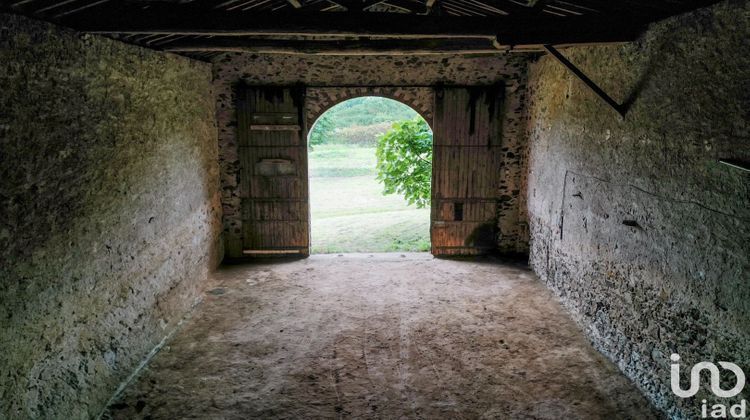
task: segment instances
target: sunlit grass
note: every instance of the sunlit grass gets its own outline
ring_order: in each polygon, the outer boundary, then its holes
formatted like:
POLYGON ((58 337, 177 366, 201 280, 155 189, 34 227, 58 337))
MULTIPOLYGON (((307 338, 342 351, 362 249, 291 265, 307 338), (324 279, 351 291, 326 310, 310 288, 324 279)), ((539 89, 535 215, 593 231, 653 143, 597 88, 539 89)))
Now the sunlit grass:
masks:
POLYGON ((314 178, 317 177, 348 177, 368 175, 372 177, 376 177, 376 156, 374 147, 362 147, 354 145, 333 144, 315 146, 309 153, 310 176, 314 178))

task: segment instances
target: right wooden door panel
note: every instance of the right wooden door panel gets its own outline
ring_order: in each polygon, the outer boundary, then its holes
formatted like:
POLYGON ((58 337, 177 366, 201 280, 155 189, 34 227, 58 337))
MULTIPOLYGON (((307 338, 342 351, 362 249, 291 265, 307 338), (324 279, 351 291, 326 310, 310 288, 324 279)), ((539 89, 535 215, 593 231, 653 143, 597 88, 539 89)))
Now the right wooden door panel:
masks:
POLYGON ((502 112, 504 87, 500 85, 481 87, 453 87, 437 88, 435 94, 435 113, 433 125, 433 168, 432 191, 431 232, 432 254, 437 255, 473 255, 491 252, 497 247, 497 212, 500 187, 499 182, 502 163, 502 112))

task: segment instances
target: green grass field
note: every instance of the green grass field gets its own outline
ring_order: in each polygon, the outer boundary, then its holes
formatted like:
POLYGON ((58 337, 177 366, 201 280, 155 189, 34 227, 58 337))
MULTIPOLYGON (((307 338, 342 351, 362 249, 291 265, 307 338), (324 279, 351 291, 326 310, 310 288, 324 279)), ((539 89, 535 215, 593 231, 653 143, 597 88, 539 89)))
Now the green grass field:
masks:
POLYGON ((312 216, 312 253, 374 252, 428 251, 430 246, 429 237, 429 209, 419 209, 408 205, 400 195, 382 195, 383 186, 376 179, 376 166, 375 148, 340 144, 316 145, 309 155, 311 212, 312 216))

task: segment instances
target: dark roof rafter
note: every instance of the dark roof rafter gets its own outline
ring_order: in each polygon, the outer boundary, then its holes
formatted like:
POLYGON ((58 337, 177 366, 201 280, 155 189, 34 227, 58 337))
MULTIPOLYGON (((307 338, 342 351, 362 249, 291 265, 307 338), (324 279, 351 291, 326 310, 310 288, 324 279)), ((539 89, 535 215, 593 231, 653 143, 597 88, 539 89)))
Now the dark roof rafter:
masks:
POLYGON ((218 11, 195 13, 188 9, 176 9, 168 13, 156 13, 151 9, 125 9, 114 8, 93 14, 82 13, 60 19, 60 23, 86 32, 106 34, 162 34, 185 35, 242 36, 264 35, 295 36, 332 35, 341 36, 375 36, 407 39, 424 38, 496 38, 500 44, 511 46, 632 41, 643 29, 647 22, 634 19, 573 17, 562 20, 541 16, 532 20, 515 18, 507 16, 483 17, 423 16, 372 12, 341 15, 340 13, 245 13, 218 11))
POLYGON ((195 57, 211 57, 223 51, 250 51, 292 54, 414 54, 479 52, 543 50, 544 45, 560 45, 624 42, 635 40, 649 24, 675 14, 716 3, 718 0, 0 0, 0 11, 8 11, 46 20, 81 31, 101 34, 142 46, 178 52, 195 57))
MULTIPOLYGON (((154 13, 183 13, 187 11, 199 12, 216 11, 240 12, 253 11, 276 12, 276 11, 301 13, 332 10, 346 11, 350 13, 363 12, 377 4, 390 3, 386 0, 0 0, 0 7, 25 14, 52 19, 77 14, 94 9, 101 11, 116 9, 135 9, 148 10, 154 13)), ((615 17, 623 13, 625 18, 632 16, 651 21, 717 2, 717 0, 438 0, 392 0, 397 8, 419 14, 445 6, 456 9, 469 16, 486 16, 507 15, 522 18, 544 15, 560 17, 584 15, 597 12, 615 17)))
POLYGON ((495 43, 488 39, 420 39, 398 40, 393 39, 320 41, 265 39, 246 39, 238 37, 215 37, 210 39, 202 39, 184 38, 170 42, 163 46, 164 50, 174 52, 247 52, 263 54, 352 55, 424 55, 450 53, 490 54, 500 52, 495 43))

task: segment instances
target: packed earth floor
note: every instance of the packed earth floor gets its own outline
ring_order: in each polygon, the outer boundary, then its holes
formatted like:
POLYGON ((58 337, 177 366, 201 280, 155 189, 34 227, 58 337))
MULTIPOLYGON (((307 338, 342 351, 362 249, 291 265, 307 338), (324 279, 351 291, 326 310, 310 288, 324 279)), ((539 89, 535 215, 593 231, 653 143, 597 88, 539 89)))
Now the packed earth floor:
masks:
POLYGON ((288 262, 266 262, 225 267, 219 271, 193 315, 105 413, 104 418, 123 419, 140 418, 163 419, 189 418, 212 419, 280 418, 485 419, 572 419, 657 418, 646 399, 607 359, 594 350, 559 303, 525 266, 488 259, 461 261, 436 259, 427 254, 395 254, 316 255, 307 259, 288 262))

